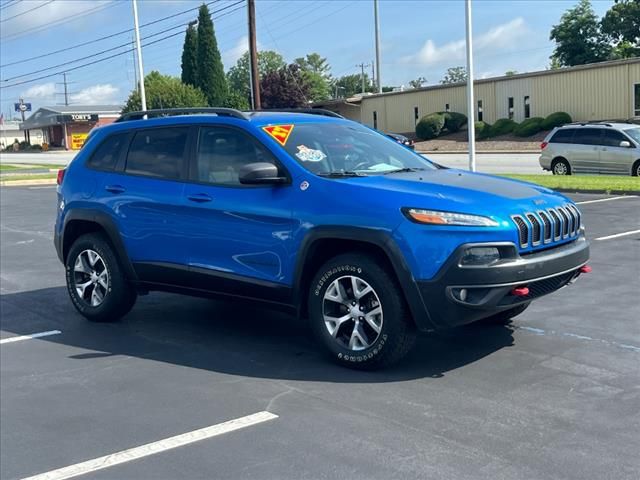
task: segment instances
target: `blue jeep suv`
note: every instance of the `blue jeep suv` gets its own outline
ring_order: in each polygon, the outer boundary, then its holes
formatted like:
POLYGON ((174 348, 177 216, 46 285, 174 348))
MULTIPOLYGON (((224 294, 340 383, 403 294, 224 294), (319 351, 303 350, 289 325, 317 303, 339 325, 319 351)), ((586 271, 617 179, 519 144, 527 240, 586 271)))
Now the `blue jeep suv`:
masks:
POLYGON ((564 287, 588 270, 589 249, 578 208, 566 197, 537 185, 441 167, 377 132, 329 112, 247 112, 220 108, 136 112, 123 115, 116 123, 95 130, 66 170, 60 172, 55 244, 59 258, 65 264, 68 292, 76 309, 91 321, 114 321, 130 311, 138 295, 157 290, 240 300, 256 300, 305 318, 325 351, 340 364, 365 369, 382 368, 402 358, 411 349, 417 333, 477 322, 507 322, 537 298, 564 287))

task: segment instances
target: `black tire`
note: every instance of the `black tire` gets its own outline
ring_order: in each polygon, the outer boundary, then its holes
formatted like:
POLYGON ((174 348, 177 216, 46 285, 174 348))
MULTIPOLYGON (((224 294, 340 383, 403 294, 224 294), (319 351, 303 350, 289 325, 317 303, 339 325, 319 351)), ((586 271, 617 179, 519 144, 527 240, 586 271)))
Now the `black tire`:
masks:
POLYGON ((489 325, 505 325, 510 323, 511 319, 522 313, 529 307, 530 303, 525 303, 504 311, 498 313, 491 316, 478 321, 477 323, 489 325))
POLYGON ((135 289, 126 279, 113 248, 103 235, 96 233, 79 236, 71 247, 65 263, 67 290, 74 306, 84 317, 91 321, 98 322, 113 322, 118 320, 132 309, 137 297, 135 289), (74 267, 80 255, 89 250, 98 254, 102 263, 97 264, 107 271, 106 288, 96 285, 90 285, 84 290, 88 296, 92 291, 86 292, 86 289, 95 289, 100 288, 103 293, 101 303, 95 307, 91 305, 92 297, 88 299, 80 295, 76 287, 82 280, 91 280, 91 275, 76 271, 74 267), (82 275, 86 278, 79 279, 82 275))
POLYGON ((551 168, 553 175, 571 175, 572 173, 571 166, 567 160, 563 158, 558 158, 560 159, 555 159, 552 163, 551 168))
MULTIPOLYGON (((409 313, 400 287, 392 274, 370 257, 357 253, 339 255, 326 263, 318 270, 311 284, 308 303, 311 326, 317 340, 329 357, 341 365, 351 368, 365 370, 373 370, 388 367, 403 358, 413 347, 416 337, 416 330, 409 313), (372 293, 365 294, 358 301, 358 307, 353 306, 351 310, 356 310, 361 305, 365 309, 363 315, 380 307, 381 311, 379 333, 373 330, 369 321, 364 321, 365 317, 358 317, 362 322, 358 332, 363 332, 369 342, 366 348, 362 344, 353 349, 343 343, 341 328, 346 334, 351 325, 352 339, 354 327, 358 325, 355 317, 344 322, 344 326, 336 327, 336 338, 331 334, 324 318, 325 308, 337 308, 346 311, 350 308, 345 304, 324 299, 328 289, 338 280, 349 283, 347 276, 356 277, 373 289, 372 293)), ((347 286, 344 294, 354 291, 347 286)), ((353 315, 361 315, 356 311, 353 315)))
POLYGON ((640 160, 638 160, 633 164, 631 175, 634 176, 640 177, 640 160))

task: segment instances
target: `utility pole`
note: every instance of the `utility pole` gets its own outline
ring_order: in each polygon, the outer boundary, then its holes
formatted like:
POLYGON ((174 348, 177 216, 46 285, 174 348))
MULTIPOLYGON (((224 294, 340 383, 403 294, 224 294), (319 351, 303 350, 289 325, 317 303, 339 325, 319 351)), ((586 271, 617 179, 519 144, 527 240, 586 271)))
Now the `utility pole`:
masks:
MULTIPOLYGON (((139 27, 137 5, 137 0, 132 0, 133 7, 134 23, 135 35, 137 54, 138 65, 139 83, 141 103, 142 112, 147 110, 146 101, 146 96, 144 82, 144 77, 142 57, 142 52, 141 48, 139 27)), ((143 118, 148 118, 145 114, 143 118)))
POLYGON ((469 170, 473 172, 476 170, 475 145, 475 131, 474 127, 475 123, 474 106, 474 82, 473 59, 472 34, 472 23, 471 0, 466 0, 465 4, 466 34, 467 79, 467 102, 469 159, 469 170))
POLYGON ((258 68, 258 59, 255 18, 255 0, 247 0, 248 12, 248 26, 249 48, 250 72, 252 107, 255 110, 261 110, 260 82, 258 68))
POLYGON ((376 59, 375 63, 376 69, 376 74, 375 76, 377 88, 378 93, 382 93, 382 85, 380 73, 380 43, 379 28, 378 5, 378 0, 374 0, 374 9, 375 31, 375 45, 376 59))
POLYGON ((365 84, 365 73, 364 69, 370 66, 369 64, 361 63, 362 64, 357 64, 356 67, 360 67, 361 69, 361 75, 362 89, 362 93, 364 94, 366 89, 365 84))
POLYGON ((69 106, 68 95, 67 80, 66 76, 66 72, 63 73, 64 91, 64 102, 65 106, 69 106))

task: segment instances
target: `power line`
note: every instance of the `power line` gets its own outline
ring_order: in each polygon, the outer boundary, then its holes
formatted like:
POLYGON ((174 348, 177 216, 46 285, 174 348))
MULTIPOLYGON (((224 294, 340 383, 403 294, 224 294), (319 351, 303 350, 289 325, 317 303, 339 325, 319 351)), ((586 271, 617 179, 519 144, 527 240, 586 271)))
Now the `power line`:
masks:
MULTIPOLYGON (((88 41, 43 54, 42 54, 17 61, 0 65, 0 67, 5 67, 25 63, 29 61, 60 53, 101 41, 134 31, 132 27, 128 29, 124 30, 88 41)), ((140 28, 146 27, 190 12, 198 9, 201 7, 194 7, 159 19, 140 25, 140 28)), ((205 4, 208 6, 221 0, 213 0, 205 4)))
MULTIPOLYGON (((9 88, 24 84, 29 83, 54 76, 63 74, 63 73, 76 70, 108 60, 128 53, 134 50, 132 47, 126 50, 103 58, 54 73, 45 75, 35 78, 14 83, 10 85, 0 86, 0 88, 9 88)), ((155 44, 178 35, 181 35, 185 32, 179 31, 143 45, 145 47, 155 44)), ((232 8, 245 0, 240 0, 240 1, 222 8, 217 11, 218 12, 232 8)), ((51 69, 60 67, 61 65, 51 66, 51 69)), ((231 12, 227 12, 221 16, 233 13, 231 12)), ((160 33, 165 33, 166 32, 158 32, 160 33)), ((92 56, 98 55, 96 54, 92 56)))
POLYGON ((21 0, 9 0, 9 1, 4 4, 5 5, 0 6, 0 11, 5 9, 11 6, 14 6, 18 4, 21 0))
POLYGON ((55 0, 48 0, 48 1, 28 10, 22 12, 8 18, 7 18, 0 20, 0 23, 6 22, 13 19, 24 15, 34 11, 43 7, 53 2, 55 0))

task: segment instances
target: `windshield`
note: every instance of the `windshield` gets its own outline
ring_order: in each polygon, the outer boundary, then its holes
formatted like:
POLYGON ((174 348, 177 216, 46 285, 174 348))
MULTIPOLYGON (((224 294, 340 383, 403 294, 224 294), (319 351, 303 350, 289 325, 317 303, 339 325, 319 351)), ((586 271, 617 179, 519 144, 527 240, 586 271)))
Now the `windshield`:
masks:
POLYGON ((632 128, 624 130, 624 132, 636 142, 640 144, 640 127, 636 127, 638 128, 632 128))
POLYGON ((311 172, 319 175, 332 176, 353 175, 351 176, 388 174, 401 171, 436 170, 436 166, 422 157, 387 137, 358 124, 316 123, 294 125, 283 147, 298 163, 311 172))

